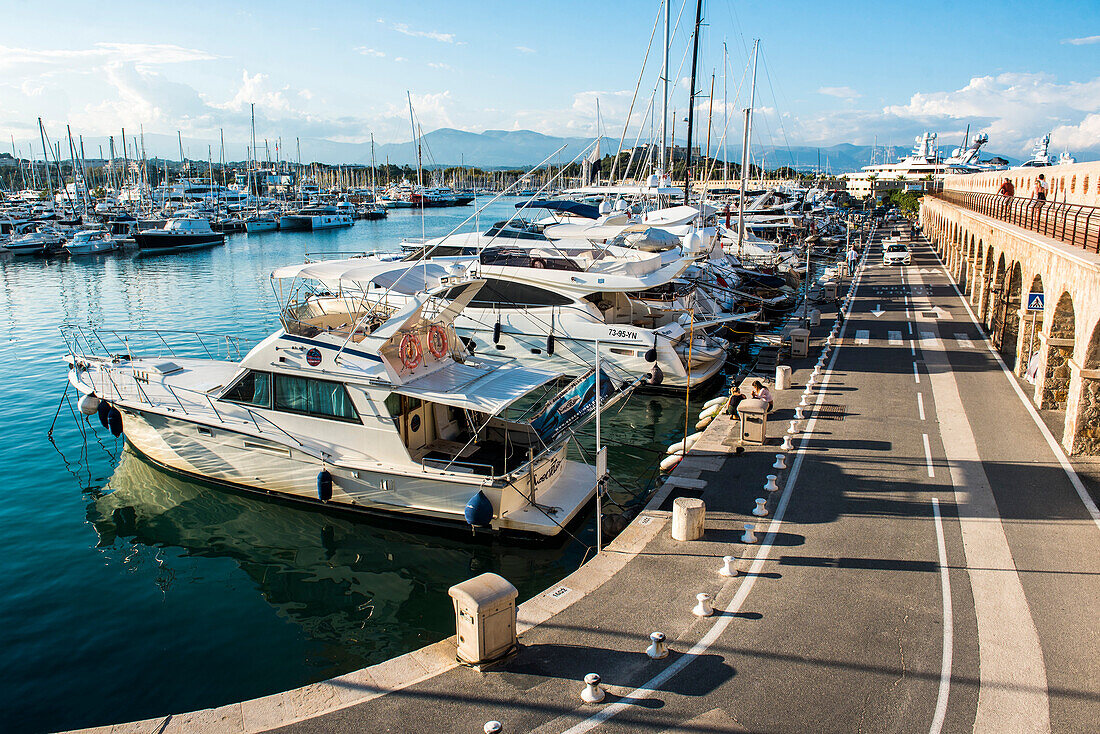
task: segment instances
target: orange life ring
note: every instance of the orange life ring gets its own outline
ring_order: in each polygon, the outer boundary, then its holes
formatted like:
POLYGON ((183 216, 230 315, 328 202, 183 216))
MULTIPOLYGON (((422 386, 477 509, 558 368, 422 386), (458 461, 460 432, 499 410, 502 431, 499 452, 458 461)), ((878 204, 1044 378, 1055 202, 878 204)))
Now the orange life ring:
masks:
POLYGON ((422 357, 422 348, 418 336, 413 333, 407 333, 403 338, 399 347, 399 356, 404 366, 408 369, 413 369, 419 365, 422 357))
POLYGON ((448 341, 446 332, 442 326, 438 325, 433 325, 429 328, 428 337, 428 347, 431 354, 437 359, 442 359, 447 353, 448 341))

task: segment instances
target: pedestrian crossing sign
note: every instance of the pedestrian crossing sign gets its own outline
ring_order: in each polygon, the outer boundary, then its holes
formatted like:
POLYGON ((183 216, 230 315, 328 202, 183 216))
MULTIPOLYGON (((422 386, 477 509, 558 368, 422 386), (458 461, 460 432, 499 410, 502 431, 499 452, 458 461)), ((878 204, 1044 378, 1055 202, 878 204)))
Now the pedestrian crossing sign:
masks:
POLYGON ((1027 311, 1040 311, 1044 310, 1044 294, 1033 292, 1028 294, 1027 305, 1027 311))

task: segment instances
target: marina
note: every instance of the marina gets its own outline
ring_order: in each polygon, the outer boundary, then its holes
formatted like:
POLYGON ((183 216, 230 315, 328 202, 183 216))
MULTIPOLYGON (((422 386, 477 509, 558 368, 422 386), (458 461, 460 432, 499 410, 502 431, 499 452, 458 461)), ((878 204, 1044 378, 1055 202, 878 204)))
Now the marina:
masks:
MULTIPOLYGON (((584 20, 565 33, 535 6, 365 7, 333 0, 305 18, 291 7, 120 8, 108 25, 90 9, 62 0, 47 30, 0 48, 0 130, 11 152, 0 152, 0 459, 8 492, 0 511, 0 707, 10 732, 229 734, 386 731, 581 732, 1089 732, 1100 708, 1096 605, 1100 586, 1100 171, 1092 36, 1055 40, 1081 11, 1056 1, 1029 20, 1025 49, 1018 21, 977 0, 988 27, 963 66, 934 9, 921 9, 898 34, 896 13, 868 7, 803 8, 778 22, 774 9, 702 0, 558 8, 584 20), (884 40, 911 65, 853 63, 858 49, 884 40)), ((42 25, 16 6, 12 28, 42 25)))

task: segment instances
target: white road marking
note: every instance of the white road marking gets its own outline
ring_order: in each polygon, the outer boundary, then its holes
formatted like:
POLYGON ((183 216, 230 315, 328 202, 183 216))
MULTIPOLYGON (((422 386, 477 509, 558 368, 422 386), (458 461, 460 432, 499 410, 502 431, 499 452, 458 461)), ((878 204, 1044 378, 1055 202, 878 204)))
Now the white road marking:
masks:
MULTIPOLYGON (((1007 367, 1000 355, 988 339, 982 338, 986 348, 995 359, 1017 395, 1046 441, 1049 447, 1059 462, 1063 470, 1097 527, 1100 528, 1100 510, 1087 491, 1076 472, 1066 457, 1059 442, 1053 436, 1037 412, 1032 402, 1023 392, 1012 373, 1007 367)), ((951 286, 962 303, 974 325, 981 331, 981 326, 967 299, 963 297, 955 283, 949 280, 951 286)), ((940 255, 930 247, 938 260, 940 255)))
POLYGON ((913 365, 913 371, 914 375, 915 383, 919 384, 920 380, 917 363, 914 360, 913 365))
POLYGON ((939 407, 937 417, 949 478, 953 487, 977 623, 979 666, 979 688, 973 730, 1047 734, 1051 731, 1047 676, 1042 648, 989 479, 985 472, 972 427, 962 406, 959 388, 945 350, 936 348, 925 353, 934 400, 939 407))
POLYGON ((886 312, 882 309, 881 304, 876 304, 876 308, 870 312, 877 318, 884 314, 886 312))
POLYGON ((900 331, 888 331, 888 341, 890 345, 902 345, 902 336, 900 331))
POLYGON ((869 344, 869 330, 856 330, 855 335, 855 345, 865 345, 869 344))
POLYGON ((908 328, 908 332, 911 336, 914 333, 912 323, 907 323, 908 328))
POLYGON ((915 341, 911 339, 910 340, 910 347, 912 356, 916 357, 915 341))
POLYGON ((939 341, 934 332, 925 332, 920 332, 921 344, 922 349, 938 348, 939 344, 939 341))
POLYGON ((959 346, 963 348, 972 348, 973 344, 968 335, 964 333, 955 333, 954 336, 959 346))
POLYGON ((926 461, 928 477, 933 478, 934 476, 934 468, 931 453, 929 438, 928 434, 922 434, 925 453, 926 455, 926 461))
POLYGON ((950 583, 948 572, 944 533, 938 498, 931 498, 937 542, 938 562, 941 580, 941 592, 943 612, 943 635, 941 672, 936 705, 929 734, 937 734, 941 732, 945 717, 949 694, 953 656, 953 613, 950 583))
POLYGON ((918 391, 917 398, 919 419, 923 421, 926 419, 925 414, 923 399, 923 394, 918 391))

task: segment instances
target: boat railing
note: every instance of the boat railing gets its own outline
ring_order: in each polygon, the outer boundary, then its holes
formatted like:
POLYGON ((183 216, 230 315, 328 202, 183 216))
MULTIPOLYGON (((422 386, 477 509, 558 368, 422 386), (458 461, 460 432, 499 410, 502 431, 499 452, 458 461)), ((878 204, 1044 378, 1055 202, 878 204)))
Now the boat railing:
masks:
POLYGON ((238 336, 187 330, 139 328, 131 329, 111 329, 68 325, 60 328, 70 354, 83 357, 120 358, 133 359, 139 355, 143 358, 183 358, 188 357, 239 361, 247 352, 251 340, 238 336))

